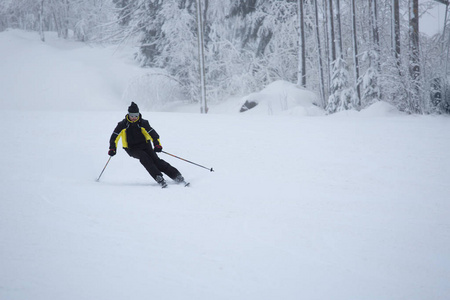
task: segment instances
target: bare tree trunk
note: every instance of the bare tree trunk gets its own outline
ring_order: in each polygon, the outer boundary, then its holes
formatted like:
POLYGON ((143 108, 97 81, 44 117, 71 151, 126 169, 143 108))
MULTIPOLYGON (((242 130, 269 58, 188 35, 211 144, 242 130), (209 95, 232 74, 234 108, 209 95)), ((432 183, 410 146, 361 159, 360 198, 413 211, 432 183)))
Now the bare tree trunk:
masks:
POLYGON ((336 53, 335 38, 334 27, 333 6, 333 0, 329 0, 328 3, 328 31, 330 52, 329 54, 331 63, 335 61, 336 59, 336 53))
POLYGON ((420 88, 420 61, 419 54, 420 56, 419 43, 419 13, 418 6, 419 8, 418 0, 410 0, 409 15, 409 27, 410 49, 410 74, 413 86, 413 89, 410 101, 410 107, 411 111, 416 113, 420 112, 419 98, 420 88))
POLYGON ((380 55, 380 45, 379 34, 377 5, 377 0, 369 0, 370 23, 371 24, 372 32, 373 47, 372 47, 375 51, 377 55, 377 59, 376 63, 378 72, 380 72, 381 66, 380 68, 380 63, 379 59, 380 55))
POLYGON ((62 31, 61 33, 61 28, 60 19, 58 17, 56 12, 54 11, 53 10, 52 14, 54 21, 56 32, 57 30, 58 37, 61 37, 62 31))
POLYGON ((336 70, 336 64, 335 66, 336 58, 336 50, 335 37, 334 28, 333 5, 333 0, 328 0, 328 4, 327 11, 328 12, 327 19, 327 27, 328 41, 329 51, 328 56, 329 56, 328 60, 329 66, 329 96, 327 100, 326 110, 330 112, 334 112, 335 108, 330 108, 335 106, 334 102, 330 101, 330 99, 336 92, 334 88, 333 79, 334 74, 336 70))
POLYGON ((369 0, 370 21, 372 29, 372 34, 373 44, 376 51, 379 52, 380 49, 379 34, 377 11, 377 0, 369 0))
POLYGON ((44 23, 43 19, 44 17, 44 4, 45 0, 41 0, 39 14, 39 31, 40 37, 42 42, 45 42, 44 27, 44 23))
POLYGON ((342 36, 341 23, 340 2, 340 0, 335 0, 336 2, 336 6, 335 4, 336 9, 336 13, 337 31, 336 45, 337 47, 337 57, 343 58, 342 36))
MULTIPOLYGON (((450 97, 449 92, 450 87, 448 83, 447 77, 448 71, 448 66, 450 51, 449 47, 447 47, 446 51, 445 60, 443 72, 444 72, 443 78, 445 79, 444 92, 444 99, 447 103, 450 97)), ((450 5, 450 0, 446 5, 446 9, 444 21, 444 29, 442 35, 442 53, 444 56, 444 49, 445 41, 448 16, 449 9, 450 5)), ((450 42, 448 39, 447 41, 447 46, 450 42)))
POLYGON ((204 0, 204 5, 203 22, 204 26, 203 24, 204 43, 208 44, 209 38, 209 31, 210 31, 207 25, 208 24, 208 20, 207 15, 209 7, 209 0, 204 0))
POLYGON ((65 0, 64 7, 64 28, 63 35, 66 40, 69 36, 69 18, 70 8, 70 4, 69 0, 65 0))
POLYGON ((351 6, 352 22, 352 33, 353 55, 353 62, 355 78, 355 83, 354 83, 357 91, 358 101, 357 105, 359 110, 361 107, 361 91, 359 83, 359 76, 360 78, 359 71, 358 49, 357 41, 356 20, 355 0, 352 0, 351 6))
MULTIPOLYGON (((327 96, 325 99, 328 99, 329 93, 330 95, 331 69, 331 62, 332 62, 330 58, 331 57, 330 44, 330 35, 328 29, 329 18, 328 17, 328 0, 323 0, 323 14, 322 12, 323 20, 323 24, 325 39, 324 37, 325 45, 325 52, 327 71, 327 84, 328 82, 327 96)), ((327 105, 328 101, 329 100, 326 100, 324 104, 327 105)))
POLYGON ((206 98, 206 88, 205 69, 205 65, 204 42, 204 34, 203 17, 201 3, 202 0, 197 0, 197 19, 198 41, 198 46, 199 64, 200 78, 201 100, 201 113, 207 114, 208 110, 206 98))
POLYGON ((306 58, 305 41, 304 18, 304 0, 297 0, 298 4, 299 27, 299 53, 298 58, 299 56, 298 75, 298 85, 304 87, 306 87, 306 58))
POLYGON ((324 108, 326 103, 325 100, 326 95, 325 94, 324 74, 322 58, 322 48, 320 40, 319 20, 318 13, 318 0, 314 0, 315 10, 315 16, 316 42, 318 50, 318 64, 320 77, 319 84, 321 97, 322 107, 324 108))
MULTIPOLYGON (((380 56, 380 45, 379 34, 378 19, 377 4, 377 0, 369 0, 369 4, 370 22, 372 30, 372 38, 373 44, 372 48, 373 50, 376 54, 373 58, 375 61, 373 65, 376 67, 377 73, 378 75, 381 73, 380 56)), ((378 86, 378 76, 377 76, 373 79, 376 81, 374 85, 374 86, 378 86)), ((381 95, 377 96, 381 97, 381 95)))
POLYGON ((400 23, 400 17, 399 0, 392 0, 392 15, 393 13, 392 20, 393 29, 392 32, 392 48, 396 59, 397 65, 400 71, 400 56, 401 50, 400 23))

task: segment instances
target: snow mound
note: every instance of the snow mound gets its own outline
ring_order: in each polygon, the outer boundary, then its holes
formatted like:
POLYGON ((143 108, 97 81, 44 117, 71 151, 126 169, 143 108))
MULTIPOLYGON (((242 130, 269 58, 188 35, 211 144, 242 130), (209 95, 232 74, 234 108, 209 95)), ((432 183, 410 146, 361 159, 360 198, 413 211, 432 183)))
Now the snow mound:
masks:
POLYGON ((394 106, 393 105, 383 101, 378 101, 368 107, 360 112, 360 114, 364 116, 375 117, 392 116, 396 116, 405 114, 401 112, 394 106))
POLYGON ((245 112, 247 114, 261 114, 276 115, 283 114, 301 116, 311 116, 324 115, 324 111, 316 105, 318 98, 314 92, 304 89, 298 87, 294 84, 280 80, 272 83, 262 90, 262 91, 250 94, 242 98, 241 103, 241 112, 245 112))
POLYGON ((405 114, 401 112, 393 105, 383 101, 377 101, 375 103, 360 111, 354 110, 345 110, 334 113, 329 115, 329 117, 336 118, 342 118, 353 117, 357 118, 362 117, 366 118, 367 117, 384 117, 404 115, 405 114))

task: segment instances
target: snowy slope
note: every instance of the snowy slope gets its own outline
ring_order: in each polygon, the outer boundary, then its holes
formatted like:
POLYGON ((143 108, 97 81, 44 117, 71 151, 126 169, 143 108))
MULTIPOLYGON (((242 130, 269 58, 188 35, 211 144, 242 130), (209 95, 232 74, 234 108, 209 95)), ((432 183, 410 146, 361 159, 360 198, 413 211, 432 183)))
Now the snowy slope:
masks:
POLYGON ((192 107, 178 107, 173 113, 143 110, 143 114, 158 132, 165 150, 214 169, 213 173, 162 154, 163 158, 178 168, 193 185, 189 188, 170 184, 167 189, 159 189, 136 160, 129 158, 122 149, 113 157, 99 182, 94 182, 107 161, 108 139, 115 125, 125 114, 130 99, 122 99, 121 91, 140 70, 122 52, 52 39, 43 46, 32 33, 9 31, 0 33, 0 72, 1 110, 4 127, 0 141, 0 178, 1 190, 0 213, 0 300, 97 299, 209 299, 447 299, 450 292, 450 209, 448 180, 450 163, 448 159, 450 120, 446 117, 403 115, 381 102, 361 113, 347 112, 329 116, 307 116, 300 106, 289 111, 270 115, 264 110, 241 114, 235 110, 246 98, 211 107, 211 114, 187 113, 199 109, 192 107), (50 61, 57 58, 60 63, 50 66, 50 61), (76 104, 79 98, 90 100, 76 104))
POLYGON ((0 98, 0 107, 5 109, 48 110, 92 110, 119 109, 121 96, 133 78, 145 74, 143 70, 134 65, 131 54, 126 51, 116 51, 116 47, 90 47, 84 44, 56 39, 56 33, 47 33, 48 43, 43 43, 31 33, 15 30, 11 30, 0 34, 0 53, 2 58, 1 63, 0 81, 2 85, 2 92, 0 98))

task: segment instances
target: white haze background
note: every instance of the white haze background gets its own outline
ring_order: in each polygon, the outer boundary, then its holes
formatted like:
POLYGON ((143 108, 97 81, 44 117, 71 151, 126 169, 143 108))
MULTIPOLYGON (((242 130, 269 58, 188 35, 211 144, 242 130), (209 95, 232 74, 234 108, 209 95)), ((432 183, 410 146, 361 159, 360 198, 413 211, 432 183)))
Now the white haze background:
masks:
POLYGON ((37 34, 12 30, 0 33, 0 107, 3 123, 0 142, 0 300, 155 299, 229 300, 366 299, 447 299, 450 294, 450 190, 449 179, 450 119, 446 116, 416 116, 404 115, 385 103, 379 102, 361 112, 350 111, 328 116, 312 104, 315 98, 313 93, 301 90, 286 82, 276 82, 260 92, 210 107, 210 114, 200 115, 198 105, 154 105, 125 97, 130 86, 151 70, 139 69, 132 60, 132 49, 94 46, 60 40, 47 32, 47 43, 40 42, 37 34), (179 169, 192 185, 187 188, 170 183, 167 189, 159 188, 136 159, 129 158, 121 148, 111 160, 100 181, 95 181, 107 161, 108 139, 117 122, 122 119, 131 100, 137 101, 144 116, 159 133, 165 150, 216 170, 211 172, 165 155, 161 156, 179 169), (237 112, 247 98, 261 102, 255 109, 243 114, 237 112))

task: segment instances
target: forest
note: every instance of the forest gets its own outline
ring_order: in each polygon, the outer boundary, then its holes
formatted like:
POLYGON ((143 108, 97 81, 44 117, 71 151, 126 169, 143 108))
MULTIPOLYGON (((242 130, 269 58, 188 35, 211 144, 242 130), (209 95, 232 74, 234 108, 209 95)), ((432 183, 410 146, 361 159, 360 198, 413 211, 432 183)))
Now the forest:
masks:
POLYGON ((318 95, 317 105, 330 114, 344 110, 361 110, 380 100, 393 104, 402 111, 412 114, 433 114, 450 113, 450 78, 449 73, 450 23, 447 18, 449 0, 438 0, 422 4, 416 0, 36 0, 0 0, 0 32, 12 28, 35 31, 44 43, 46 31, 54 31, 63 39, 73 39, 87 43, 132 45, 136 48, 135 58, 142 67, 158 70, 150 77, 163 77, 180 90, 179 97, 195 102, 203 103, 202 112, 207 112, 206 98, 210 102, 220 102, 232 96, 257 91, 277 80, 284 80, 313 91, 318 95), (444 12, 446 22, 438 35, 428 36, 420 32, 420 16, 436 5, 444 12))

